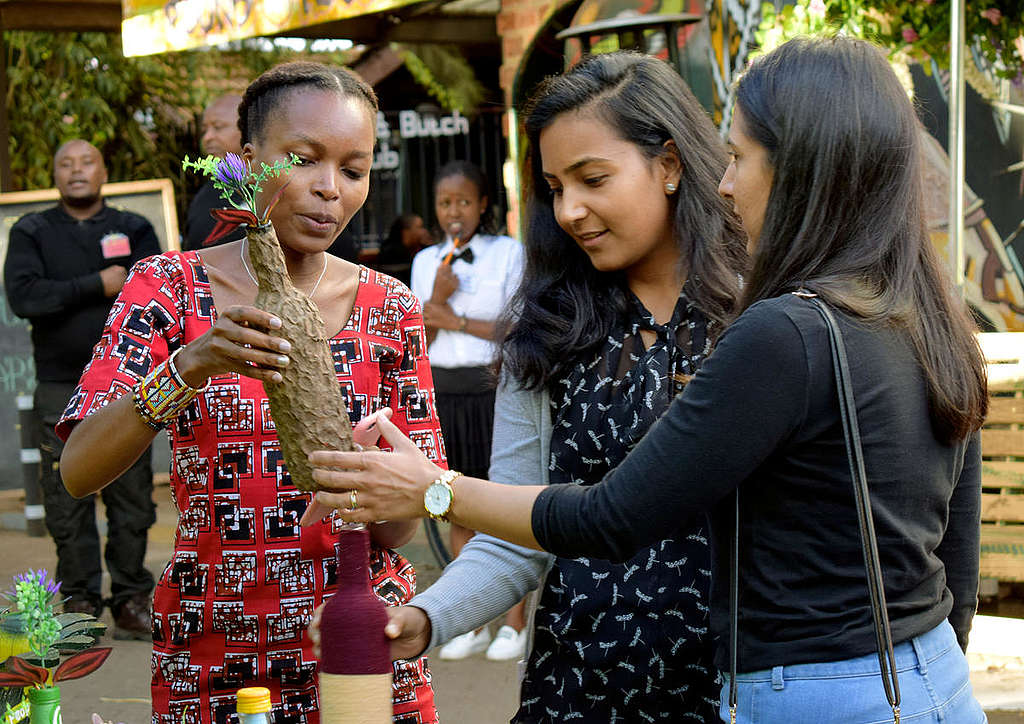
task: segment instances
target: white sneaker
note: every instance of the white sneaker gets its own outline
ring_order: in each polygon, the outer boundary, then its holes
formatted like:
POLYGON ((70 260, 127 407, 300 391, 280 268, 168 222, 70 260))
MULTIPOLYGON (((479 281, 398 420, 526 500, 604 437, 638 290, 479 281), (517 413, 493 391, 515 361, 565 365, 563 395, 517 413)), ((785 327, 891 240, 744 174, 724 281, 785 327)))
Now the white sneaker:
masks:
POLYGON ((438 656, 444 660, 460 660, 487 650, 491 637, 489 630, 485 627, 478 633, 472 631, 454 638, 441 648, 438 656))
POLYGON ((486 651, 486 658, 495 661, 504 661, 520 659, 524 655, 527 637, 525 629, 519 633, 511 626, 503 625, 498 631, 493 641, 486 651))

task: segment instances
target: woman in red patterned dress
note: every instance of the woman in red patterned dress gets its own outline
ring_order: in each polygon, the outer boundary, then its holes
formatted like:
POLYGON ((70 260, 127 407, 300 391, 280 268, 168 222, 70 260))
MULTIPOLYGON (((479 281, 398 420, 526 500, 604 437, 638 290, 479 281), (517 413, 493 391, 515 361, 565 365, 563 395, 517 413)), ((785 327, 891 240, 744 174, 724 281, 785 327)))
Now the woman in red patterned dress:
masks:
MULTIPOLYGON (((338 522, 334 516, 308 529, 298 525, 311 496, 294 488, 285 469, 263 385, 278 381, 290 347, 274 334, 281 321, 252 306, 257 289, 244 240, 198 251, 158 255, 137 263, 114 305, 105 331, 57 430, 67 441, 60 468, 70 493, 79 497, 100 490, 150 444, 161 421, 145 392, 152 381, 163 382, 181 404, 166 421, 172 441, 171 489, 180 515, 173 558, 160 578, 153 602, 152 724, 220 724, 234 715, 234 691, 245 685, 271 688, 276 722, 318 724, 316 661, 304 632, 313 610, 334 590, 334 561, 338 522)), ((403 429, 435 460, 444 462, 419 305, 409 290, 394 279, 324 253, 367 197, 377 109, 374 91, 345 69, 293 62, 268 71, 250 85, 238 110, 245 157, 256 166, 298 156, 272 217, 292 282, 317 304, 326 324, 337 374, 353 423, 383 406, 394 406, 403 429)), ((408 601, 416 584, 411 564, 392 549, 410 540, 415 523, 397 522, 372 525, 371 577, 378 595, 391 606, 408 601)), ((437 721, 425 658, 394 665, 394 722, 437 721)), ((286 179, 266 181, 260 200, 264 206, 286 179)))

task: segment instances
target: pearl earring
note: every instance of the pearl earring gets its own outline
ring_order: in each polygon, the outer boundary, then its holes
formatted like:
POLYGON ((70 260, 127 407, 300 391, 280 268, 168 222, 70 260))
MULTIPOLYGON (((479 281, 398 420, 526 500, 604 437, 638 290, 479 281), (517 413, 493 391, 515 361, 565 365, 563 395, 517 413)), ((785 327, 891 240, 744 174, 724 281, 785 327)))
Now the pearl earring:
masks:
POLYGON ((666 193, 670 194, 675 192, 677 187, 676 188, 676 184, 672 183, 666 183, 665 187, 666 191, 666 193))

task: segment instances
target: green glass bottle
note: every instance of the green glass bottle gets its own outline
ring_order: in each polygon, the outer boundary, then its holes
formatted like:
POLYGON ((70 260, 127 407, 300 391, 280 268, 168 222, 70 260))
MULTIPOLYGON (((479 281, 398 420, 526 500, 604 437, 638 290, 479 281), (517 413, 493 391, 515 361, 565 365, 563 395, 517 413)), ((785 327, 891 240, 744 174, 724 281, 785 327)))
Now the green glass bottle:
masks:
POLYGON ((45 687, 41 688, 31 688, 28 692, 28 697, 30 708, 29 724, 63 724, 61 712, 61 697, 59 687, 45 687))

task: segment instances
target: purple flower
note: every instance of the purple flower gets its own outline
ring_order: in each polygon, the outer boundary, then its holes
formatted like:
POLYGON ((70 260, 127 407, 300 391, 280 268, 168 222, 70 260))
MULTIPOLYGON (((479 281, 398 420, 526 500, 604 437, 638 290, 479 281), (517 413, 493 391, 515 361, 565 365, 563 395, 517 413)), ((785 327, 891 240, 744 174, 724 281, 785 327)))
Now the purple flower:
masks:
POLYGON ((30 570, 25 573, 15 577, 15 583, 24 582, 38 587, 42 589, 47 593, 51 595, 56 594, 60 587, 60 583, 49 579, 48 571, 45 569, 39 569, 35 571, 30 570))
POLYGON ((917 32, 911 27, 907 26, 902 29, 902 36, 903 40, 907 43, 912 43, 918 40, 919 36, 917 32))
POLYGON ((224 184, 234 186, 239 186, 244 184, 248 178, 249 174, 249 170, 245 161, 239 156, 233 153, 229 153, 217 164, 216 178, 224 184))

